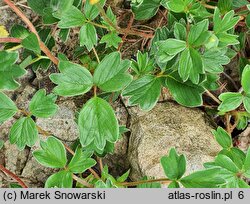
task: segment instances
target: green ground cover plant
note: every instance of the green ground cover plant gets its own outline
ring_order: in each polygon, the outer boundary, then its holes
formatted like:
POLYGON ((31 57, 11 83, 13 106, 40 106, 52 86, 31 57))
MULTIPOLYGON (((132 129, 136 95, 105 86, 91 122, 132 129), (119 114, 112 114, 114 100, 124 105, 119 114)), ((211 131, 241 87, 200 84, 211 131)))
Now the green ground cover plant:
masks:
MULTIPOLYGON (((232 133, 235 129, 242 130, 246 128, 250 119, 250 63, 246 55, 242 54, 246 47, 250 24, 250 10, 249 2, 245 0, 221 0, 217 1, 195 0, 133 0, 130 4, 135 19, 144 21, 154 18, 161 9, 168 23, 159 26, 152 32, 144 32, 130 28, 123 28, 118 25, 116 16, 111 7, 106 7, 106 0, 28 0, 28 5, 42 20, 42 25, 34 25, 11 0, 2 0, 25 22, 26 26, 14 25, 8 33, 3 24, 0 28, 0 42, 4 47, 0 54, 0 124, 18 114, 22 115, 13 125, 10 130, 9 139, 10 143, 15 144, 21 152, 26 146, 31 147, 39 140, 39 133, 47 137, 46 141, 40 141, 40 149, 34 151, 33 155, 40 164, 47 167, 60 170, 47 179, 44 187, 53 187, 70 188, 74 187, 119 188, 127 187, 150 188, 157 188, 164 184, 171 188, 185 187, 190 188, 248 188, 247 178, 250 178, 250 148, 246 153, 233 146, 232 133), (114 151, 114 145, 127 130, 124 126, 120 126, 110 103, 110 97, 119 96, 127 99, 130 106, 138 105, 142 110, 147 111, 153 109, 159 99, 163 88, 168 90, 178 104, 191 108, 204 106, 204 96, 213 101, 212 113, 217 115, 225 121, 225 127, 219 127, 212 133, 222 149, 212 162, 204 164, 205 169, 186 176, 186 160, 185 155, 179 155, 173 147, 168 155, 161 157, 161 165, 167 177, 161 179, 145 178, 140 181, 129 182, 129 171, 117 178, 113 177, 109 172, 107 166, 101 168, 101 176, 93 168, 102 158, 114 151), (54 115, 58 109, 56 102, 58 97, 75 97, 89 93, 91 97, 83 105, 77 117, 77 121, 79 129, 79 142, 73 147, 68 146, 58 139, 56 135, 52 135, 39 127, 36 123, 35 118, 48 118, 54 115), (48 77, 56 85, 51 94, 42 89, 37 91, 30 102, 27 110, 20 109, 3 91, 16 90, 20 85, 16 80, 25 74, 28 66, 35 70, 41 69, 48 70, 53 63, 57 68, 57 73, 53 73, 48 77), (72 29, 79 28, 79 52, 78 59, 72 60, 63 53, 54 53, 52 50, 55 44, 52 28, 54 26, 61 30, 59 36, 63 42, 67 40, 72 29), (239 63, 240 90, 221 92, 216 96, 220 87, 219 80, 227 64, 236 57, 239 63), (124 59, 120 51, 127 36, 135 36, 149 40, 148 49, 138 50, 134 59, 124 59), (90 172, 88 176, 83 176, 85 172, 90 172)), ((22 180, 1 165, 0 169, 16 180, 21 187, 28 187, 22 180)), ((0 149, 4 142, 0 141, 0 149)))

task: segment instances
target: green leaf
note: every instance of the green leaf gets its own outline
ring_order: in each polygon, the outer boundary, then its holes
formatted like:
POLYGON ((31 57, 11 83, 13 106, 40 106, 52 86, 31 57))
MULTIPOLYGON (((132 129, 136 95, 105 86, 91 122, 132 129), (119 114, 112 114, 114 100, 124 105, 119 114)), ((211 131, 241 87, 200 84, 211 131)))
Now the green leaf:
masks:
POLYGON ((238 116, 238 120, 239 120, 237 125, 237 129, 240 130, 245 130, 247 128, 248 124, 248 117, 243 116, 239 115, 238 116))
POLYGON ((175 22, 174 29, 174 34, 177 39, 184 41, 186 41, 187 35, 186 27, 182 24, 177 22, 176 24, 175 22))
POLYGON ((117 21, 116 16, 113 12, 110 6, 109 6, 106 11, 106 14, 109 20, 111 21, 113 25, 111 25, 110 26, 110 22, 106 21, 108 20, 102 16, 102 20, 101 23, 109 29, 106 29, 114 32, 116 32, 116 29, 112 26, 114 25, 117 26, 117 21))
POLYGON ((80 30, 80 46, 86 46, 86 47, 88 50, 89 51, 93 50, 92 49, 97 43, 98 38, 97 35, 96 31, 95 26, 89 23, 88 23, 84 25, 83 25, 80 30))
POLYGON ((130 172, 130 170, 129 170, 126 172, 121 176, 117 179, 117 182, 121 182, 119 183, 124 182, 128 179, 130 172))
POLYGON ((57 111, 58 110, 58 106, 55 103, 57 97, 55 95, 51 94, 50 94, 46 96, 46 92, 45 89, 41 89, 34 95, 29 105, 29 109, 32 114, 33 115, 37 117, 43 118, 47 118, 54 115, 57 111))
POLYGON ((66 151, 62 142, 54 137, 48 137, 48 138, 45 142, 43 141, 40 142, 40 145, 42 149, 34 151, 33 154, 33 155, 38 162, 44 166, 52 168, 64 168, 67 162, 66 153, 66 151))
POLYGON ((209 23, 208 19, 206 19, 200 22, 195 25, 191 26, 190 31, 188 35, 188 43, 193 46, 197 47, 203 45, 208 40, 210 36, 210 32, 208 32, 208 29, 209 23))
POLYGON ((176 181, 172 181, 168 186, 168 188, 180 188, 180 186, 178 182, 176 181))
POLYGON ((178 156, 175 149, 173 148, 169 151, 169 155, 161 158, 161 164, 164 170, 165 174, 169 179, 173 180, 177 180, 181 178, 184 174, 186 170, 186 160, 184 156, 185 155, 182 155, 178 156))
POLYGON ((227 92, 228 93, 224 93, 219 96, 219 98, 222 102, 218 108, 218 110, 222 111, 223 112, 228 112, 236 109, 240 106, 243 101, 243 97, 241 93, 237 93, 227 92))
POLYGON ((163 0, 161 4, 168 9, 172 11, 177 13, 186 12, 188 11, 188 7, 190 7, 190 4, 194 1, 192 0, 163 0))
POLYGON ((166 40, 169 36, 170 30, 169 32, 168 28, 165 26, 161 28, 157 28, 155 32, 154 38, 152 40, 151 45, 150 56, 155 55, 156 52, 157 54, 158 46, 155 44, 158 44, 156 43, 162 40, 166 40))
POLYGON ((148 111, 152 109, 156 104, 160 96, 161 88, 161 80, 151 75, 147 75, 134 81, 123 91, 122 95, 130 97, 129 100, 129 105, 135 105, 139 104, 140 108, 143 110, 148 111))
POLYGON ((65 12, 69 9, 70 9, 74 2, 74 0, 50 0, 50 8, 52 8, 53 16, 60 19, 64 13, 65 12))
POLYGON ((221 50, 217 49, 208 49, 202 56, 203 63, 205 70, 206 71, 210 73, 219 73, 223 72, 224 69, 222 65, 226 65, 230 62, 230 58, 227 57, 221 50))
POLYGON ((23 117, 16 121, 12 127, 11 128, 9 138, 11 144, 16 144, 19 150, 23 150, 24 149, 26 145, 30 147, 31 147, 34 145, 38 138, 38 131, 35 122, 29 117, 23 117))
POLYGON ((29 36, 30 34, 30 33, 24 26, 17 24, 16 24, 12 26, 11 31, 11 33, 10 31, 12 37, 16 38, 20 38, 23 39, 29 36))
POLYGON ((243 71, 242 76, 241 82, 243 89, 245 93, 250 94, 250 80, 249 82, 250 76, 250 65, 246 65, 243 71))
POLYGON ((195 172, 185 177, 180 180, 181 184, 186 188, 217 188, 221 185, 225 183, 225 181, 220 175, 222 170, 220 169, 222 168, 211 168, 213 169, 208 169, 195 172))
POLYGON ((186 47, 186 42, 181 40, 173 39, 168 39, 164 41, 160 41, 156 44, 158 44, 159 48, 160 49, 164 50, 168 55, 175 55, 179 53, 185 49, 186 47))
POLYGON ((15 79, 24 75, 27 72, 23 69, 19 67, 21 66, 15 65, 15 64, 19 58, 18 52, 12 52, 0 51, 0 90, 3 89, 10 90, 14 90, 19 87, 19 84, 15 79))
POLYGON ((232 10, 224 15, 223 18, 221 18, 219 9, 217 8, 216 7, 214 14, 214 30, 216 34, 226 32, 233 28, 239 22, 240 18, 239 16, 235 17, 234 16, 234 11, 232 10))
POLYGON ((221 11, 223 14, 231 10, 232 10, 233 4, 233 0, 219 0, 218 3, 218 7, 221 11))
POLYGON ((248 113, 250 113, 250 93, 249 95, 243 98, 243 103, 245 108, 248 113))
POLYGON ((143 53, 140 51, 138 51, 137 54, 137 61, 133 60, 132 63, 131 67, 136 74, 139 75, 139 76, 148 74, 153 71, 155 67, 154 66, 154 61, 150 59, 147 52, 143 53))
POLYGON ((204 91, 204 89, 203 88, 193 84, 189 82, 182 82, 180 78, 179 79, 176 75, 173 77, 169 77, 166 79, 166 83, 167 87, 176 101, 180 104, 184 106, 190 107, 194 107, 201 106, 203 102, 202 99, 202 94, 204 91))
POLYGON ((100 39, 100 43, 106 43, 106 48, 111 47, 113 47, 117 49, 119 45, 122 41, 122 38, 118 36, 119 35, 115 32, 111 32, 103 36, 101 40, 100 39))
POLYGON ((31 34, 24 39, 23 38, 21 45, 22 43, 23 47, 34 52, 39 55, 40 55, 41 51, 39 43, 37 38, 35 34, 33 33, 31 33, 31 34))
POLYGON ((212 132, 215 137, 216 140, 220 145, 221 146, 225 149, 231 148, 232 146, 232 139, 230 135, 222 128, 220 127, 218 127, 217 130, 213 130, 212 132))
POLYGON ((43 11, 45 8, 49 6, 50 2, 51 1, 45 0, 28 0, 27 3, 28 1, 28 6, 32 8, 33 11, 40 15, 43 15, 43 11))
POLYGON ((221 33, 217 34, 217 36, 220 42, 219 43, 219 47, 225 47, 231 45, 235 45, 239 44, 239 43, 238 39, 237 41, 238 35, 234 35, 225 33, 221 33))
POLYGON ((200 74, 204 73, 204 69, 202 59, 200 54, 194 49, 190 47, 190 48, 183 51, 180 58, 178 70, 180 75, 184 82, 188 80, 189 78, 194 84, 198 84, 200 79, 200 74))
POLYGON ((15 104, 8 96, 1 92, 0 93, 0 125, 3 121, 4 122, 15 115, 16 114, 18 110, 15 104))
POLYGON ((68 165, 68 170, 73 173, 82 173, 86 171, 88 169, 92 167, 96 164, 96 161, 93 159, 88 157, 91 155, 84 153, 80 147, 78 147, 75 152, 75 154, 68 165))
MULTIPOLYGON (((84 13, 87 19, 92 20, 93 20, 99 15, 99 11, 98 7, 94 4, 95 5, 90 4, 90 0, 86 0, 84 7, 84 13)), ((106 0, 100 0, 99 3, 102 7, 105 5, 106 0)))
POLYGON ((243 171, 249 172, 250 175, 250 148, 248 148, 248 149, 245 160, 243 169, 245 170, 243 171))
POLYGON ((248 0, 233 0, 233 9, 243 7, 241 6, 245 6, 249 4, 248 0))
POLYGON ((50 176, 47 180, 45 184, 45 188, 72 188, 73 182, 73 180, 72 173, 65 170, 63 171, 61 171, 50 176))
POLYGON ((67 10, 67 11, 63 13, 60 22, 58 23, 58 27, 61 28, 68 28, 79 27, 83 26, 86 21, 86 19, 82 13, 79 9, 73 6, 72 7, 67 10))
POLYGON ((92 87, 93 83, 93 79, 91 73, 84 67, 77 64, 72 63, 68 61, 60 61, 59 64, 59 69, 61 73, 57 74, 52 74, 51 73, 50 78, 52 82, 58 85, 58 86, 54 88, 54 92, 59 95, 64 96, 74 96, 81 95, 89 91, 92 87))
POLYGON ((79 115, 78 122, 80 133, 80 141, 83 147, 87 146, 93 142, 98 149, 103 150, 105 146, 107 141, 114 143, 118 140, 119 136, 119 128, 117 119, 113 110, 109 103, 102 99, 97 97, 94 97, 87 102, 84 106, 79 115))
POLYGON ((145 20, 150 18, 154 16, 157 12, 159 8, 161 0, 143 0, 142 2, 138 3, 132 3, 132 10, 135 15, 136 20, 145 20))
POLYGON ((94 73, 93 80, 94 78, 94 84, 95 84, 101 89, 104 91, 109 92, 113 92, 122 90, 125 87, 132 81, 132 77, 127 71, 131 64, 132 63, 128 60, 121 60, 121 56, 119 52, 113 52, 105 57, 100 63, 97 67, 94 73))
POLYGON ((236 173, 238 173, 240 170, 234 163, 230 158, 225 155, 219 154, 215 159, 215 164, 221 167, 226 169, 231 172, 236 173))
POLYGON ((244 152, 237 148, 233 147, 232 147, 228 149, 225 149, 225 148, 218 154, 222 154, 225 155, 231 159, 237 166, 240 169, 242 169, 246 156, 244 152))

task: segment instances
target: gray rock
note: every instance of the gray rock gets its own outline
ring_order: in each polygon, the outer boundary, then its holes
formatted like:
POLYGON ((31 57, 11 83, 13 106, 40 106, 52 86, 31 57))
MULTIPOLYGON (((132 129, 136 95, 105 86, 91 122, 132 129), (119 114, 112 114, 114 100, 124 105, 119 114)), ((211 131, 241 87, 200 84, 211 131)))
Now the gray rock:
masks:
POLYGON ((75 115, 76 109, 75 104, 71 101, 64 101, 63 103, 59 103, 59 109, 57 113, 52 117, 43 119, 44 118, 38 118, 36 122, 36 124, 42 128, 42 129, 47 131, 51 133, 62 140, 63 141, 71 142, 76 140, 79 136, 77 124, 75 120, 75 115))
POLYGON ((237 144, 238 148, 239 148, 243 151, 246 152, 248 149, 250 145, 250 125, 246 130, 239 135, 238 142, 238 146, 237 144))
POLYGON ((170 148, 175 147, 178 153, 186 154, 187 160, 187 173, 203 168, 203 163, 213 160, 214 156, 220 151, 220 147, 215 140, 211 132, 212 128, 211 124, 207 121, 204 113, 200 110, 187 108, 171 103, 158 103, 154 109, 149 112, 142 112, 135 108, 130 108, 131 120, 131 135, 129 143, 128 157, 131 167, 131 177, 133 180, 137 180, 144 176, 159 178, 165 177, 160 162, 160 158, 165 155, 167 155, 170 148))
POLYGON ((16 104, 19 109, 21 109, 28 110, 29 106, 29 103, 36 92, 37 90, 31 86, 29 85, 27 85, 24 89, 21 94, 18 94, 18 96, 16 100, 16 104))
POLYGON ((13 145, 8 142, 10 141, 6 141, 4 145, 4 151, 5 159, 4 164, 5 162, 5 167, 9 170, 17 174, 18 175, 20 175, 22 170, 26 164, 27 159, 29 154, 29 149, 24 149, 23 151, 19 151, 16 145, 15 144, 13 145))

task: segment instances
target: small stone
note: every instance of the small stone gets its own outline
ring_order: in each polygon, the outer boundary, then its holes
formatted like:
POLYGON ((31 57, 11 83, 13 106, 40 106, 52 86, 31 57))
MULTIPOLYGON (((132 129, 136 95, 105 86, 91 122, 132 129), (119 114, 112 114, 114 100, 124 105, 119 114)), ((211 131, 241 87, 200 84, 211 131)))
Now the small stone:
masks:
POLYGON ((76 108, 74 102, 70 101, 66 101, 64 102, 57 105, 59 105, 59 109, 58 111, 53 117, 49 118, 38 118, 36 122, 36 124, 44 130, 49 132, 53 134, 55 136, 63 141, 70 142, 75 141, 79 136, 78 128, 77 125, 75 117, 76 108))
POLYGON ((238 139, 238 143, 237 147, 241 149, 242 151, 246 152, 248 149, 250 145, 250 127, 248 127, 245 131, 240 134, 238 139))
POLYGON ((178 153, 186 155, 187 161, 187 174, 203 168, 203 163, 206 162, 212 161, 214 157, 221 149, 210 132, 213 128, 210 123, 206 119, 206 115, 200 110, 187 108, 171 103, 158 103, 154 109, 149 112, 143 112, 136 108, 130 108, 131 120, 131 128, 130 126, 131 134, 129 144, 128 157, 131 167, 131 179, 138 180, 145 176, 160 178, 165 177, 163 170, 160 163, 160 158, 168 154, 169 150, 173 147, 175 147, 178 153))

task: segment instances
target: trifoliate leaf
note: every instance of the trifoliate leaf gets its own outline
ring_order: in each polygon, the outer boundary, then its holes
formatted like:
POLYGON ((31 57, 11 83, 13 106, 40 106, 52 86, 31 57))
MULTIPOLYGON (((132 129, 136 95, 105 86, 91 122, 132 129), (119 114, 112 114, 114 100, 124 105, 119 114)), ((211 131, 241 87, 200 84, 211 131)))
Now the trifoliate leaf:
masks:
POLYGON ((137 61, 133 60, 132 63, 131 67, 135 73, 139 76, 148 74, 153 71, 155 67, 154 65, 154 61, 151 59, 149 57, 147 52, 143 53, 140 51, 138 51, 137 54, 137 61))
POLYGON ((240 18, 239 16, 235 17, 234 16, 234 11, 232 10, 224 15, 223 18, 221 18, 219 9, 217 8, 216 7, 214 14, 214 28, 215 34, 226 32, 231 29, 239 22, 240 18))
POLYGON ((100 39, 100 43, 106 43, 106 48, 111 47, 115 47, 117 49, 119 45, 122 42, 122 38, 118 36, 119 35, 115 32, 111 32, 103 36, 101 40, 100 39))
POLYGON ((58 106, 55 103, 57 97, 55 95, 51 94, 50 94, 46 96, 46 92, 45 89, 41 89, 34 95, 29 105, 29 109, 32 114, 33 115, 37 117, 43 118, 47 118, 54 115, 57 111, 58 110, 58 106))
POLYGON ((87 92, 92 88, 93 82, 92 76, 90 72, 84 67, 77 64, 72 63, 68 61, 61 61, 59 64, 59 69, 61 73, 57 74, 52 74, 51 73, 50 78, 52 82, 58 85, 58 86, 54 88, 54 92, 59 95, 64 96, 74 96, 81 95, 87 92))
POLYGON ((19 83, 17 81, 16 83, 16 78, 23 76, 26 72, 26 71, 19 66, 15 64, 19 57, 17 52, 12 52, 0 51, 0 89, 13 90, 19 87, 19 83))
POLYGON ((45 142, 43 141, 40 142, 40 145, 42 149, 34 151, 33 154, 33 155, 38 162, 44 166, 52 168, 64 168, 67 162, 66 153, 66 151, 62 142, 54 137, 49 137, 45 142))
POLYGON ((92 167, 96 164, 96 161, 94 159, 90 158, 91 155, 84 153, 80 147, 78 147, 75 152, 75 154, 68 165, 68 170, 73 173, 82 173, 86 171, 88 169, 92 167))
POLYGON ((18 148, 18 149, 22 150, 24 149, 26 145, 30 147, 31 147, 34 145, 38 138, 38 131, 36 125, 36 123, 29 117, 23 117, 16 121, 12 127, 11 128, 9 138, 11 144, 16 144, 18 148))
POLYGON ((114 111, 107 101, 97 97, 94 97, 87 102, 83 107, 79 115, 78 122, 80 133, 80 141, 83 147, 87 146, 93 142, 98 149, 103 150, 105 146, 107 141, 114 143, 118 140, 119 136, 119 129, 118 122, 115 115, 114 111))
POLYGON ((208 29, 209 23, 208 19, 206 19, 202 21, 192 26, 191 25, 190 31, 188 35, 188 43, 193 46, 197 47, 202 45, 206 43, 210 36, 210 32, 208 32, 208 29))
POLYGON ((180 155, 180 156, 177 154, 175 149, 173 148, 169 151, 169 155, 161 158, 161 164, 165 173, 165 174, 169 179, 173 180, 177 180, 181 178, 185 172, 186 170, 186 160, 184 156, 185 155, 180 155))
POLYGON ((63 13, 60 22, 58 23, 58 27, 61 28, 68 28, 79 27, 83 26, 86 21, 86 19, 85 17, 79 9, 73 6, 67 10, 67 11, 63 13))
POLYGON ((142 110, 148 111, 152 109, 156 104, 160 96, 161 88, 161 80, 158 78, 154 76, 150 75, 147 75, 132 82, 122 93, 122 94, 125 98, 125 96, 131 97, 129 99, 129 105, 136 105, 138 104, 142 110))
POLYGON ((105 57, 100 63, 97 67, 94 73, 93 80, 94 78, 94 84, 95 84, 101 89, 104 91, 109 92, 113 92, 122 90, 125 87, 132 81, 132 77, 127 71, 131 64, 132 63, 128 60, 121 60, 121 56, 119 52, 113 52, 105 57))
POLYGON ((0 93, 0 125, 3 121, 4 122, 15 115, 16 114, 18 110, 15 104, 8 96, 1 92, 0 93))
POLYGON ((228 112, 236 109, 240 106, 243 101, 243 97, 241 93, 237 93, 227 92, 228 93, 224 93, 219 96, 219 98, 222 102, 218 108, 221 112, 228 112))
POLYGON ((71 172, 65 170, 51 175, 47 180, 45 184, 45 188, 72 188, 73 182, 73 176, 71 172))

